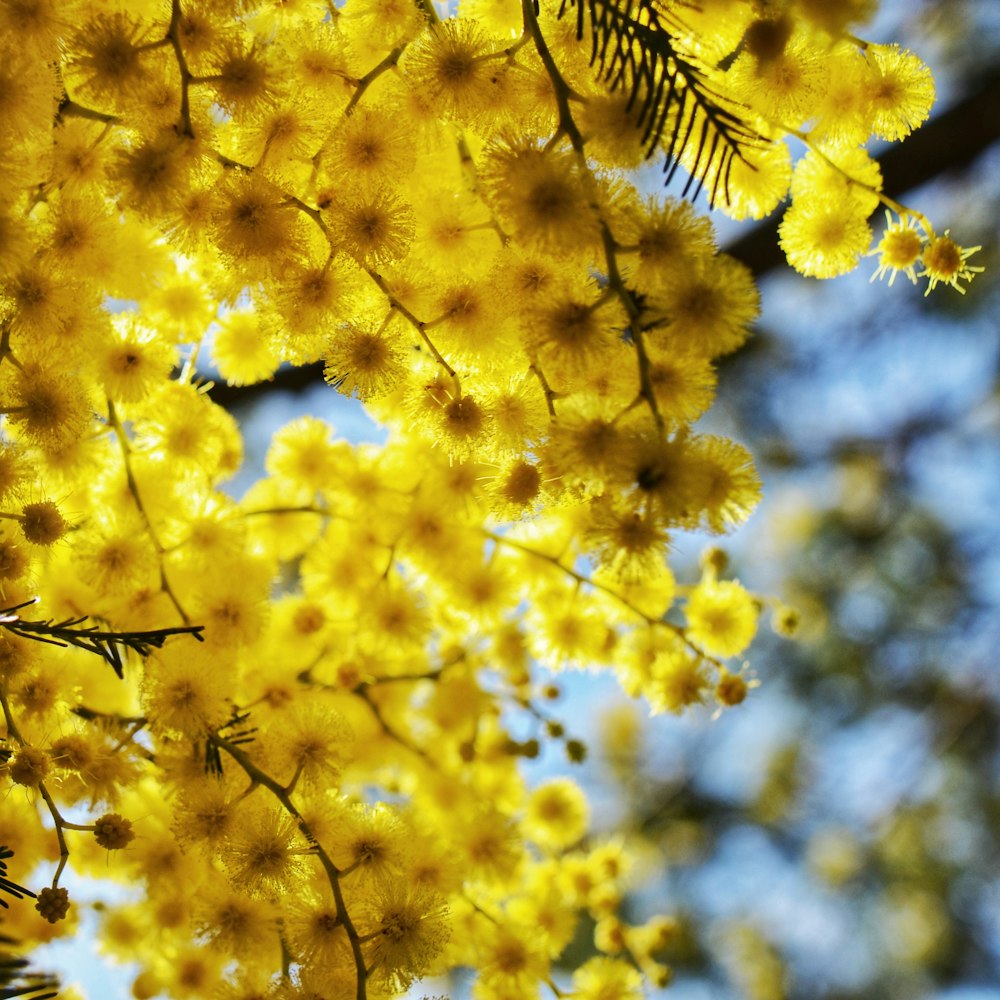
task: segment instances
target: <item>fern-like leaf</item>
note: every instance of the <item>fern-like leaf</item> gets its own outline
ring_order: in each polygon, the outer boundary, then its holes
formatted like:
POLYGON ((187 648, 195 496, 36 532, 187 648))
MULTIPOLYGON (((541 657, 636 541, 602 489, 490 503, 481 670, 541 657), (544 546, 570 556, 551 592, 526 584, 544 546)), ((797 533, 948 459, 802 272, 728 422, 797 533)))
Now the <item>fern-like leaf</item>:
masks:
POLYGON ((113 668, 119 679, 123 678, 122 649, 130 649, 144 658, 155 648, 161 648, 170 635, 189 634, 199 641, 204 641, 202 636, 203 626, 171 627, 148 631, 132 631, 122 632, 99 629, 96 625, 84 625, 86 616, 55 622, 50 620, 36 621, 23 619, 17 612, 35 603, 37 598, 0 611, 0 627, 18 636, 53 645, 65 647, 72 646, 98 655, 113 668))
POLYGON ((663 7, 662 0, 562 0, 557 17, 562 18, 571 10, 575 12, 577 38, 582 41, 589 27, 591 49, 590 64, 598 66, 601 80, 613 91, 625 90, 628 94, 627 110, 636 114, 648 158, 661 144, 666 154, 664 169, 667 184, 673 178, 682 156, 694 154, 683 195, 696 197, 710 175, 712 179, 708 197, 713 205, 721 194, 729 202, 729 175, 734 158, 745 159, 743 150, 762 141, 758 135, 741 117, 741 105, 712 88, 694 58, 683 51, 678 40, 682 28, 663 7))

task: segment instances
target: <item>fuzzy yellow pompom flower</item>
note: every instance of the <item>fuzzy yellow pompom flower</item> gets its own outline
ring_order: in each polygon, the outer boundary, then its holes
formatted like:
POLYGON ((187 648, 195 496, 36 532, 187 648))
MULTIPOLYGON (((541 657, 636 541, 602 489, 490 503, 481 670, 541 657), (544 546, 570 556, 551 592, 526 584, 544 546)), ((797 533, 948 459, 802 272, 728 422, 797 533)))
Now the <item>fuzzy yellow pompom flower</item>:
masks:
POLYGON ((22 746, 12 757, 6 767, 7 774, 15 784, 33 788, 42 783, 48 775, 51 765, 49 755, 42 748, 30 746, 22 746))
POLYGON ((32 361, 15 368, 6 370, 0 382, 0 397, 3 401, 1 412, 7 413, 7 426, 17 436, 47 452, 56 452, 81 436, 88 425, 93 411, 86 384, 61 368, 32 361))
POLYGON ((100 378, 109 397, 116 402, 133 403, 146 398, 167 378, 177 359, 177 349, 162 339, 155 331, 144 327, 131 316, 115 321, 113 336, 101 346, 96 358, 100 378))
POLYGON ((382 396, 391 391, 406 375, 404 347, 398 332, 384 323, 346 323, 335 332, 325 352, 326 362, 324 373, 326 381, 345 394, 366 400, 382 396))
POLYGON ((349 193, 347 197, 330 202, 324 213, 329 219, 332 244, 363 266, 381 265, 405 257, 414 235, 413 212, 409 204, 399 199, 391 189, 383 186, 368 192, 363 189, 349 193))
POLYGON ((135 515, 126 515, 119 518, 104 517, 92 520, 81 532, 78 551, 81 562, 80 575, 99 593, 105 595, 118 595, 147 586, 154 586, 158 575, 158 561, 154 546, 139 517, 135 515))
POLYGON ((687 633, 692 642, 711 655, 726 657, 740 654, 748 647, 756 632, 758 610, 751 595, 737 582, 705 580, 692 591, 684 608, 688 624, 687 633))
POLYGON ((780 243, 790 264, 802 274, 812 277, 828 278, 847 273, 855 267, 860 256, 868 248, 871 238, 871 230, 866 220, 868 213, 865 206, 850 198, 830 201, 808 199, 794 202, 786 212, 779 227, 780 243))
POLYGON ((271 898, 277 894, 287 893, 300 881, 306 869, 305 855, 313 853, 299 832, 296 819, 277 807, 272 808, 250 805, 222 849, 222 860, 234 884, 241 887, 254 898, 271 898))
POLYGON ((566 848, 576 843, 586 834, 589 822, 589 807, 583 792, 577 784, 568 778, 554 778, 540 785, 529 797, 524 823, 527 832, 538 845, 557 850, 566 848))
POLYGON ((703 473, 703 492, 699 498, 705 524, 712 533, 721 534, 743 523, 761 499, 761 484, 749 452, 741 445, 727 438, 715 436, 693 438, 692 451, 697 458, 703 473))
POLYGON ((874 135, 891 141, 903 138, 928 118, 935 96, 934 80, 929 69, 914 53, 894 45, 869 45, 866 51, 870 64, 870 73, 867 87, 874 135))
POLYGON ((186 646, 172 645, 157 653, 147 661, 143 685, 143 699, 144 709, 155 730, 198 738, 225 722, 230 714, 234 678, 227 666, 224 658, 207 655, 201 650, 193 651, 186 646))
POLYGON ((215 193, 214 236, 217 247, 224 258, 234 264, 253 267, 255 275, 267 274, 276 262, 296 257, 299 244, 299 216, 296 209, 275 185, 260 170, 250 173, 236 172, 224 181, 215 193))
POLYGON ((886 210, 886 228, 881 239, 869 256, 877 254, 879 259, 878 266, 870 280, 881 279, 886 273, 890 275, 888 283, 890 287, 899 273, 903 273, 915 285, 917 281, 916 266, 920 261, 926 241, 925 237, 919 230, 919 223, 913 215, 907 215, 894 222, 890 212, 886 210))
POLYGON ((328 968, 350 961, 350 943, 334 902, 327 894, 317 896, 311 893, 294 897, 287 906, 283 918, 283 928, 292 954, 296 960, 309 967, 328 968))
POLYGON ((332 485, 338 471, 341 446, 334 441, 335 430, 331 425, 315 417, 300 417, 274 432, 266 458, 266 469, 274 476, 313 491, 324 490, 332 485))
POLYGON ((648 676, 643 678, 638 692, 644 695, 649 702, 652 715, 667 711, 678 715, 689 707, 702 702, 708 686, 708 682, 703 662, 677 643, 658 652, 648 670, 648 676))
POLYGON ((251 385, 271 378, 277 369, 280 361, 272 339, 262 326, 259 313, 251 310, 235 310, 225 314, 221 319, 212 341, 211 354, 221 376, 231 385, 251 385))
POLYGON ((99 13, 80 26, 68 49, 71 54, 68 67, 67 82, 73 90, 88 99, 100 102, 118 99, 127 94, 133 93, 146 74, 142 54, 142 46, 147 39, 148 29, 139 18, 130 17, 126 12, 99 13))
POLYGON ((217 876, 199 891, 193 915, 194 925, 210 947, 255 965, 277 948, 277 908, 272 902, 248 896, 241 886, 230 887, 222 876, 217 876))
POLYGON ((70 528, 57 504, 50 499, 24 504, 19 520, 25 539, 32 544, 45 547, 50 546, 63 537, 70 528))
POLYGON ((642 977, 639 971, 623 960, 604 956, 598 956, 590 959, 573 974, 573 1000, 641 1000, 644 995, 642 988, 642 977))
POLYGON ((929 283, 925 295, 930 293, 938 283, 949 285, 964 295, 966 290, 958 284, 960 280, 971 281, 975 275, 983 271, 984 267, 968 265, 967 261, 970 256, 979 251, 981 247, 962 248, 951 239, 946 230, 943 236, 930 238, 921 256, 923 268, 918 277, 928 277, 929 283))
POLYGON ((823 203, 853 200, 858 203, 858 214, 867 216, 877 207, 883 183, 879 164, 861 147, 845 146, 835 148, 824 154, 812 149, 795 165, 790 190, 793 201, 823 203))
POLYGON ((285 781, 297 782, 301 780, 309 785, 327 789, 335 787, 342 767, 350 759, 353 740, 353 733, 343 716, 329 705, 319 701, 293 706, 284 717, 270 754, 274 761, 274 773, 285 781))
POLYGON ((588 188, 590 183, 571 151, 558 148, 542 148, 535 140, 518 138, 499 142, 487 150, 481 172, 484 188, 504 227, 529 245, 550 250, 579 251, 598 240, 599 229, 592 206, 592 195, 588 188))
POLYGON ((363 917, 367 935, 366 956, 374 978, 395 992, 404 990, 418 977, 427 973, 451 936, 447 908, 443 898, 427 886, 395 882, 378 888, 367 903, 363 917))
POLYGON ((473 119, 489 96, 491 64, 482 57, 498 46, 493 45, 477 23, 468 19, 450 19, 431 26, 406 52, 403 69, 414 88, 427 94, 444 114, 463 120, 473 119))

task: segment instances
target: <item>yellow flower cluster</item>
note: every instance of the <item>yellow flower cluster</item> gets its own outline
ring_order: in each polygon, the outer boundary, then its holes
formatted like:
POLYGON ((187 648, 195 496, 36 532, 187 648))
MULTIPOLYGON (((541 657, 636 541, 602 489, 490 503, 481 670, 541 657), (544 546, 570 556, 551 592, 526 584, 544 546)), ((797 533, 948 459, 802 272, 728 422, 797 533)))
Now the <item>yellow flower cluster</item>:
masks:
MULTIPOLYGON (((472 966, 476 1000, 538 997, 582 918, 597 923, 597 952, 573 977, 573 997, 629 1000, 670 974, 656 959, 668 925, 629 927, 618 916, 629 882, 629 851, 592 833, 585 795, 567 778, 530 790, 518 765, 556 744, 576 763, 587 750, 550 712, 543 668, 604 667, 658 712, 710 700, 736 706, 752 685, 722 662, 748 648, 761 605, 714 564, 691 590, 677 589, 666 556, 672 534, 697 529, 720 535, 746 520, 761 491, 747 450, 692 426, 714 400, 716 361, 742 345, 758 306, 749 271, 716 250, 711 225, 684 202, 642 197, 622 170, 640 161, 644 143, 626 95, 608 88, 556 4, 472 1, 444 22, 427 0, 202 0, 0 0, 0 655, 3 731, 0 836, 26 871, 42 861, 56 870, 34 906, 12 907, 10 933, 32 944, 71 928, 77 909, 59 882, 65 866, 141 888, 141 899, 102 911, 104 948, 141 966, 132 995, 274 1000, 396 997, 420 977, 472 966), (363 401, 391 431, 385 447, 351 447, 321 418, 301 418, 273 435, 263 477, 238 501, 223 488, 242 463, 241 429, 197 375, 205 354, 230 386, 267 382, 281 366, 321 362, 330 385, 363 401)), ((686 4, 673 36, 709 80, 748 105, 762 134, 800 121, 823 93, 822 130, 852 181, 811 153, 793 175, 800 207, 840 185, 851 205, 876 206, 877 173, 856 146, 870 131, 893 138, 926 115, 928 81, 908 54, 861 49, 843 33, 863 5, 799 1, 762 21, 756 2, 686 4)), ((725 187, 730 212, 757 216, 780 202, 792 174, 782 146, 762 143, 735 160, 725 187)), ((826 262, 861 253, 859 221, 810 218, 796 244, 826 262)), ((920 247, 926 275, 951 285, 975 271, 945 235, 920 247)), ((902 232, 885 244, 886 267, 914 275, 902 232)))
MULTIPOLYGON (((728 197, 717 198, 719 208, 735 218, 759 218, 770 213, 790 194, 791 201, 780 226, 781 245, 794 269, 807 276, 829 278, 852 271, 873 241, 869 218, 880 202, 896 213, 904 227, 911 218, 923 227, 920 250, 899 268, 895 247, 879 243, 879 275, 902 269, 911 279, 910 264, 923 263, 919 277, 929 277, 929 292, 939 281, 963 292, 957 281, 970 279, 981 269, 967 266, 966 258, 980 248, 963 249, 935 231, 926 218, 883 195, 881 172, 864 146, 871 139, 899 141, 927 119, 936 94, 930 71, 915 54, 892 44, 871 44, 851 34, 854 25, 872 14, 873 3, 806 0, 762 3, 716 0, 682 16, 690 32, 685 45, 703 67, 710 85, 733 99, 761 140, 734 158, 728 169, 728 197), (794 163, 785 137, 804 142, 808 153, 794 163)), ((692 169, 696 164, 697 144, 681 159, 692 169)))

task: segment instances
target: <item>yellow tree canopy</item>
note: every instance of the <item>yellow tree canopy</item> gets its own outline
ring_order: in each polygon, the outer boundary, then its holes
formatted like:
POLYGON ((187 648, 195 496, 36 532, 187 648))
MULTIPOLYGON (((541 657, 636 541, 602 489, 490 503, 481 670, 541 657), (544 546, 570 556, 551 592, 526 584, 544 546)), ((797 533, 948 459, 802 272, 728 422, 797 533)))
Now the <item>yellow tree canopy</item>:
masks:
MULTIPOLYGON (((77 906, 61 882, 65 869, 119 880, 140 894, 102 912, 102 943, 112 955, 141 963, 134 996, 386 999, 426 976, 471 967, 476 1000, 565 996, 551 972, 584 917, 597 922, 595 953, 571 978, 576 1000, 631 1000, 670 975, 654 958, 670 924, 630 927, 620 915, 632 861, 620 842, 590 837, 588 800, 568 777, 529 788, 518 766, 548 741, 579 762, 586 745, 548 706, 567 668, 608 670, 655 712, 742 702, 750 685, 740 662, 764 608, 710 551, 699 580, 677 586, 666 556, 677 532, 725 533, 745 521, 761 495, 751 456, 741 444, 694 428, 715 397, 715 362, 742 345, 759 306, 751 273, 716 249, 711 223, 686 201, 638 192, 632 170, 652 155, 735 218, 763 217, 790 195, 781 241, 794 267, 818 278, 847 272, 871 247, 870 215, 887 208, 876 273, 959 286, 979 269, 922 215, 884 196, 868 138, 899 139, 928 116, 934 84, 916 55, 853 34, 874 4, 825 0, 565 3, 471 0, 447 19, 427 0, 274 0, 0 0, 0 697, 3 713, 0 891, 23 897, 35 866, 43 887, 10 904, 4 931, 28 947, 74 930, 77 906), (263 478, 237 500, 224 487, 242 463, 242 431, 199 374, 205 356, 232 387, 269 381, 280 366, 322 362, 330 388, 358 398, 389 430, 384 447, 350 445, 322 418, 301 418, 274 433, 263 478), (788 139, 809 149, 793 167, 788 139)), ((796 614, 778 606, 775 625, 790 632, 796 614)))

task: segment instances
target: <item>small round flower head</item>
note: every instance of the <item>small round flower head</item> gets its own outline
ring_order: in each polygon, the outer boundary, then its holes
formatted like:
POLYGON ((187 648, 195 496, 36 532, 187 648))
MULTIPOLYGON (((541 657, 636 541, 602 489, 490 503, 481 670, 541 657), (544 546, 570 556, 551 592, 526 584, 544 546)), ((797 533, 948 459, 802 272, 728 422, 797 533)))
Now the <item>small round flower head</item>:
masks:
POLYGON ((403 992, 417 978, 425 974, 446 944, 450 934, 447 911, 443 898, 427 886, 407 884, 405 879, 379 887, 365 907, 363 926, 370 941, 366 947, 367 962, 376 980, 387 985, 395 992, 403 992))
POLYGON ((567 290, 549 296, 529 311, 524 336, 526 346, 532 355, 536 354, 546 369, 555 372, 580 372, 607 351, 618 335, 609 322, 608 310, 602 309, 597 297, 588 293, 567 290))
POLYGON ((49 755, 41 748, 30 746, 23 746, 12 757, 7 768, 9 776, 14 783, 27 787, 36 787, 43 782, 49 773, 51 764, 49 755))
POLYGON ((847 273, 854 268, 860 255, 866 251, 871 239, 871 230, 866 220, 867 214, 863 206, 850 199, 835 201, 817 201, 808 199, 794 202, 786 212, 779 227, 780 243, 790 264, 800 273, 811 277, 828 278, 847 273))
POLYGON ((102 816, 96 821, 94 833, 98 844, 108 850, 118 850, 127 846, 135 837, 132 827, 131 821, 116 813, 109 813, 102 816))
POLYGON ((270 809, 253 808, 224 845, 223 860, 234 884, 243 887, 253 897, 267 897, 288 892, 303 874, 305 849, 300 842, 296 820, 278 808, 270 809))
POLYGON ((606 496, 593 500, 588 509, 588 519, 584 532, 584 538, 588 548, 594 552, 601 568, 607 570, 613 578, 626 582, 637 582, 655 574, 665 561, 668 537, 666 532, 654 516, 606 496))
POLYGON ((330 838, 330 853, 340 868, 358 869, 358 874, 369 884, 391 882, 399 877, 409 856, 408 832, 397 811, 386 804, 380 803, 370 808, 354 808, 344 805, 339 816, 339 823, 330 838))
POLYGON ((268 576, 264 563, 247 558, 232 561, 225 574, 220 574, 217 580, 206 579, 206 588, 199 594, 192 613, 205 625, 206 648, 217 652, 234 649, 254 642, 262 632, 268 608, 267 601, 268 576))
POLYGON ((54 888, 46 887, 38 892, 35 908, 40 915, 51 924, 66 918, 69 910, 69 900, 68 891, 62 887, 54 888))
POLYGON ((221 319, 212 341, 211 351, 213 360, 221 375, 228 384, 238 386, 255 384, 272 377, 281 361, 272 339, 263 325, 257 312, 250 310, 239 310, 226 313, 221 319))
POLYGON ((276 929, 276 914, 274 905, 267 901, 250 897, 238 887, 231 887, 221 880, 221 884, 210 883, 199 894, 194 916, 196 930, 206 938, 210 946, 226 954, 245 959, 258 959, 275 947, 276 929))
POLYGON ((513 462, 501 468, 495 477, 490 480, 488 489, 490 509, 498 516, 506 520, 513 520, 530 515, 537 509, 543 496, 544 483, 541 469, 535 464, 525 459, 515 459, 513 462))
POLYGON ((344 926, 339 918, 335 902, 327 896, 319 897, 310 892, 295 898, 286 906, 282 924, 292 953, 298 961, 311 966, 335 966, 350 958, 350 946, 344 926))
POLYGON ((791 155, 788 144, 777 141, 759 146, 748 146, 741 155, 729 159, 715 158, 706 171, 703 186, 708 192, 714 192, 714 204, 730 218, 741 220, 746 218, 759 219, 771 213, 787 194, 792 174, 791 155))
POLYGON ((14 401, 9 410, 7 419, 12 430, 46 451, 55 451, 83 435, 91 416, 90 402, 80 381, 57 368, 50 368, 33 362, 15 370, 13 390, 14 401))
POLYGON ((730 353, 743 344, 749 333, 749 325, 759 313, 759 296, 750 271, 744 264, 725 254, 721 254, 688 266, 666 278, 661 291, 651 298, 653 313, 663 316, 668 324, 664 330, 653 330, 652 341, 660 341, 670 348, 710 359, 730 353))
POLYGON ((980 266, 972 266, 967 263, 969 257, 982 247, 963 248, 950 239, 947 229, 942 237, 931 236, 920 258, 924 269, 920 272, 919 277, 928 277, 929 283, 925 295, 930 293, 938 283, 949 285, 964 295, 966 290, 958 284, 960 280, 971 281, 974 276, 985 269, 980 266))
POLYGON ((405 71, 415 89, 425 92, 437 107, 447 114, 466 120, 474 116, 488 96, 491 63, 481 57, 494 48, 477 23, 468 19, 450 19, 433 26, 406 52, 405 71))
POLYGON ((248 174, 236 172, 219 187, 216 198, 214 237, 220 253, 231 262, 251 265, 267 273, 273 265, 295 255, 298 247, 299 218, 296 208, 290 204, 284 194, 259 171, 248 174))
POLYGON ((516 456, 523 454, 526 443, 538 441, 544 434, 549 418, 546 408, 544 392, 535 378, 519 374, 496 386, 489 398, 488 406, 491 416, 491 431, 495 446, 503 454, 512 454, 516 456))
POLYGON ((708 219, 698 214, 689 202, 673 198, 659 199, 652 198, 644 203, 641 210, 632 221, 639 258, 638 275, 644 282, 654 279, 660 274, 688 267, 695 261, 706 259, 714 254, 715 248, 712 225, 708 219))
POLYGON ((450 393, 442 402, 436 414, 437 430, 442 445, 455 457, 469 456, 481 441, 487 428, 487 414, 483 406, 473 395, 466 393, 460 395, 450 393))
POLYGON ((741 673, 735 673, 723 668, 720 672, 715 688, 715 696, 720 706, 731 707, 740 704, 745 700, 751 685, 741 673))
POLYGON ((554 778, 540 785, 530 796, 524 821, 526 831, 536 843, 555 850, 566 848, 580 840, 587 831, 589 820, 589 809, 585 795, 576 783, 566 778, 554 778))
POLYGON ((630 101, 628 89, 623 89, 617 92, 596 94, 588 97, 588 102, 581 107, 579 121, 581 130, 587 137, 587 150, 603 163, 625 168, 637 168, 644 158, 641 127, 638 122, 638 108, 630 101))
POLYGON ((894 45, 869 45, 866 51, 870 61, 871 70, 868 85, 873 133, 878 137, 891 141, 903 138, 928 118, 935 96, 934 81, 930 70, 915 54, 894 45))
POLYGON ((812 150, 796 163, 789 190, 793 200, 824 202, 843 200, 855 200, 859 206, 859 212, 867 216, 877 207, 883 182, 878 161, 872 158, 862 146, 837 147, 826 156, 812 150))
POLYGON ((238 428, 230 414, 193 385, 169 380, 148 401, 135 425, 137 439, 146 457, 161 469, 168 468, 176 481, 187 476, 199 479, 206 474, 214 477, 233 472, 232 463, 239 464, 241 444, 238 428))
POLYGON ((370 186, 378 186, 387 182, 396 182, 413 167, 414 153, 403 119, 382 109, 361 108, 342 118, 322 149, 324 162, 331 177, 351 176, 352 182, 370 186))
POLYGON ((160 731, 175 732, 199 738, 224 722, 230 713, 229 697, 232 689, 232 679, 213 657, 175 645, 165 648, 147 661, 144 682, 143 705, 153 728, 160 731))
POLYGON ((889 286, 892 285, 897 275, 901 272, 915 285, 917 281, 916 266, 920 261, 926 241, 925 236, 920 232, 918 220, 912 215, 903 216, 897 221, 893 221, 891 213, 886 209, 886 229, 879 243, 869 256, 878 254, 879 264, 870 281, 880 279, 889 272, 889 286))
POLYGON ((264 105, 247 116, 240 145, 241 157, 260 166, 266 162, 278 171, 290 168, 293 161, 307 161, 322 140, 321 130, 322 122, 310 94, 299 93, 296 101, 286 99, 277 108, 264 105))
POLYGON ((695 587, 688 599, 685 611, 688 624, 687 633, 691 641, 711 655, 732 656, 742 653, 749 645, 756 631, 758 612, 752 597, 738 582, 706 580, 695 587))
POLYGON ((330 488, 336 480, 338 475, 340 446, 334 440, 335 428, 317 417, 305 416, 292 421, 274 433, 266 458, 266 469, 273 476, 314 492, 330 488))
POLYGON ((620 425, 615 422, 615 414, 590 400, 577 401, 570 397, 560 408, 558 423, 553 423, 549 439, 545 444, 543 455, 547 465, 558 475, 573 483, 581 482, 596 493, 602 492, 605 481, 610 477, 617 478, 625 474, 627 438, 620 425))
POLYGON ((686 439, 663 440, 656 435, 646 434, 629 442, 628 474, 638 497, 643 497, 656 504, 656 508, 668 526, 676 525, 692 528, 696 526, 706 488, 706 468, 686 439))
POLYGON ((128 147, 119 150, 110 171, 116 182, 121 185, 123 204, 144 213, 155 214, 177 208, 190 193, 189 187, 198 163, 197 144, 170 126, 128 147))
POLYGON ((504 228, 529 244, 540 248, 579 251, 598 239, 599 231, 591 205, 592 198, 577 161, 570 151, 554 148, 544 149, 531 139, 516 139, 498 142, 487 151, 481 175, 484 188, 497 213, 504 228))
POLYGON ((63 537, 69 528, 56 503, 52 499, 25 504, 22 508, 20 523, 25 537, 30 543, 41 546, 50 546, 63 537))
POLYGON ((109 397, 113 400, 128 403, 138 402, 151 394, 169 375, 176 361, 176 349, 152 330, 144 328, 129 319, 116 321, 113 336, 101 346, 96 359, 99 376, 109 397))
POLYGON ((140 587, 154 584, 158 576, 158 558, 152 542, 136 515, 89 525, 80 541, 80 575, 100 593, 106 595, 121 594, 140 587))
POLYGON ((718 535, 743 523, 761 499, 761 485, 749 452, 735 441, 717 436, 706 436, 694 439, 692 449, 702 467, 703 492, 699 498, 703 518, 709 530, 718 535))
POLYGON ((247 46, 242 40, 230 40, 218 49, 215 70, 211 78, 220 105, 234 115, 251 112, 271 102, 275 96, 274 85, 275 70, 269 58, 273 48, 268 46, 256 45, 247 46))
POLYGON ((321 783, 323 787, 333 787, 343 765, 349 758, 354 735, 342 715, 328 705, 314 701, 307 704, 293 706, 283 720, 280 732, 273 749, 279 776, 292 778, 297 776, 308 783, 321 783))
POLYGON ((385 324, 367 324, 347 323, 336 331, 326 351, 326 364, 324 373, 326 380, 344 394, 366 400, 382 396, 391 391, 402 380, 406 373, 402 346, 395 331, 384 328, 385 324))
MULTIPOLYGON (((17 269, 6 284, 5 295, 14 311, 4 321, 9 323, 12 333, 40 339, 43 343, 66 323, 66 314, 81 297, 86 301, 88 297, 82 296, 80 286, 59 275, 49 259, 38 258, 17 269)), ((86 304, 92 305, 92 300, 86 304)))
POLYGON ((646 346, 649 359, 649 379, 661 414, 668 420, 681 424, 690 424, 699 418, 710 406, 714 397, 717 380, 714 368, 709 360, 694 354, 672 350, 651 342, 646 346))
POLYGON ((236 820, 236 811, 233 801, 233 796, 221 782, 200 782, 185 788, 175 808, 173 829, 178 840, 183 843, 204 843, 215 846, 232 833, 236 820))
POLYGON ((523 997, 533 997, 538 995, 538 985, 548 977, 550 965, 543 943, 539 940, 537 932, 519 928, 515 931, 499 925, 491 925, 487 940, 480 942, 478 957, 479 961, 480 981, 487 989, 486 996, 523 997))
POLYGON ((634 966, 624 960, 605 956, 597 956, 589 960, 573 974, 573 1000, 642 1000, 644 993, 642 987, 642 975, 634 966))
POLYGON ((680 645, 657 652, 639 689, 649 701, 652 714, 658 714, 667 711, 679 715, 688 707, 702 702, 708 685, 703 662, 680 645))
POLYGON ((357 191, 351 197, 332 204, 328 211, 332 243, 363 266, 381 265, 405 257, 414 236, 413 212, 409 205, 401 201, 387 188, 380 188, 371 192, 357 191))
POLYGON ((64 196, 53 211, 49 224, 46 259, 57 273, 68 278, 83 278, 91 281, 105 279, 114 266, 113 249, 120 232, 118 225, 109 215, 103 203, 91 203, 79 198, 64 196))
POLYGON ((115 100, 135 89, 143 80, 144 72, 141 46, 144 40, 145 30, 140 21, 131 19, 125 12, 111 14, 100 13, 79 28, 69 50, 72 54, 69 64, 70 75, 75 91, 92 100, 115 100))

